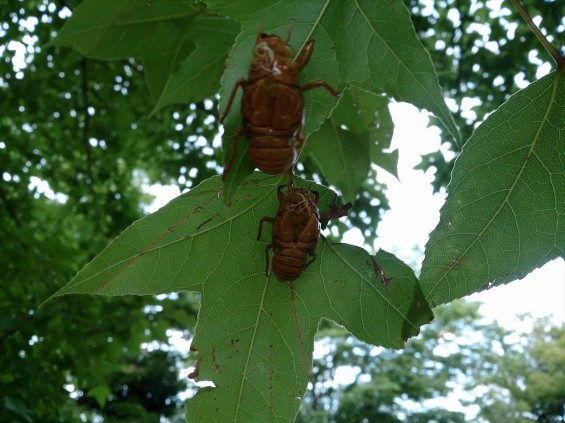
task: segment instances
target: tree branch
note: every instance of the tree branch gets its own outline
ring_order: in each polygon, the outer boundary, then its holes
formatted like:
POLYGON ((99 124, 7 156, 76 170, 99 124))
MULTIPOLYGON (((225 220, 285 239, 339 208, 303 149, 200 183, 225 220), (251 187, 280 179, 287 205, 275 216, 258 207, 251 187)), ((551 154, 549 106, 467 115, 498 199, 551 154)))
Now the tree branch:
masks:
POLYGON ((549 42, 545 36, 533 21, 528 13, 519 0, 512 0, 512 2, 516 8, 519 13, 534 33, 538 40, 546 50, 552 57, 561 71, 565 70, 565 59, 553 45, 549 42))

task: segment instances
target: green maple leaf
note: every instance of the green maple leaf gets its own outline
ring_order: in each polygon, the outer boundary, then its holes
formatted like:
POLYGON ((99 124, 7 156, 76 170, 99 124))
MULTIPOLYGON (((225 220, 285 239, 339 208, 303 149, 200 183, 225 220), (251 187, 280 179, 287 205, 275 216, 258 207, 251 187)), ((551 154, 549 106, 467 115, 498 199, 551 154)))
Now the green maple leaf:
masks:
POLYGON ((456 161, 448 189, 449 195, 441 211, 440 223, 432 233, 426 248, 422 271, 422 287, 429 301, 435 305, 523 277, 532 270, 557 257, 564 257, 565 247, 565 75, 562 70, 550 74, 515 94, 483 123, 466 143, 460 156, 456 161))
MULTIPOLYGON (((200 291, 201 307, 192 348, 197 351, 196 380, 210 380, 216 386, 212 389, 203 389, 187 403, 187 419, 193 422, 243 422, 292 421, 297 413, 301 397, 305 392, 310 371, 314 338, 320 319, 325 318, 341 324, 362 341, 387 347, 401 348, 407 338, 417 334, 421 325, 431 321, 432 315, 411 269, 384 250, 371 257, 364 249, 344 244, 332 244, 322 237, 317 248, 317 258, 293 284, 279 282, 275 277, 265 275, 265 246, 270 238, 269 229, 264 228, 261 241, 257 241, 258 222, 262 216, 275 216, 278 206, 276 187, 285 179, 256 173, 238 190, 231 207, 226 208, 221 199, 222 184, 218 177, 209 179, 156 212, 139 220, 128 228, 54 296, 76 293, 94 293, 103 295, 158 294, 184 290, 200 291)), ((335 194, 324 187, 298 180, 296 185, 320 191, 320 212, 325 214, 335 194)))
POLYGON ((179 1, 140 2, 129 0, 86 0, 73 10, 73 14, 50 44, 57 46, 69 46, 85 56, 101 60, 114 60, 132 57, 142 61, 146 80, 152 99, 156 103, 154 111, 173 103, 188 103, 212 96, 217 92, 225 60, 239 28, 238 24, 227 18, 209 14, 202 6, 195 2, 179 1))
POLYGON ((354 201, 358 190, 367 179, 370 171, 371 162, 377 164, 395 174, 398 160, 398 153, 383 152, 390 147, 393 131, 393 123, 388 107, 388 100, 384 97, 354 87, 344 90, 335 109, 329 118, 325 120, 318 130, 311 134, 302 154, 310 155, 326 178, 327 182, 340 190, 345 202, 354 201))
MULTIPOLYGON (((383 92, 400 101, 406 101, 430 111, 436 115, 458 142, 459 136, 452 117, 444 101, 430 56, 417 38, 407 10, 402 2, 359 0, 345 2, 340 0, 246 2, 245 5, 224 0, 208 0, 208 4, 213 9, 242 23, 242 29, 228 57, 227 68, 222 78, 220 94, 220 109, 225 108, 230 93, 237 79, 247 76, 259 23, 262 23, 264 32, 277 34, 283 38, 291 27, 290 45, 298 51, 310 39, 314 39, 316 43, 310 62, 301 73, 300 84, 319 79, 326 81, 341 90, 349 86, 356 86, 375 93, 383 92)), ((305 124, 303 133, 307 136, 316 130, 329 115, 337 101, 325 89, 321 88, 305 92, 305 124)), ((247 143, 241 142, 237 150, 235 163, 226 179, 225 196, 227 203, 239 185, 252 170, 245 155, 247 143)), ((228 155, 232 149, 232 135, 241 126, 240 113, 232 112, 225 121, 224 150, 228 155)), ((240 95, 231 108, 238 111, 240 95)))

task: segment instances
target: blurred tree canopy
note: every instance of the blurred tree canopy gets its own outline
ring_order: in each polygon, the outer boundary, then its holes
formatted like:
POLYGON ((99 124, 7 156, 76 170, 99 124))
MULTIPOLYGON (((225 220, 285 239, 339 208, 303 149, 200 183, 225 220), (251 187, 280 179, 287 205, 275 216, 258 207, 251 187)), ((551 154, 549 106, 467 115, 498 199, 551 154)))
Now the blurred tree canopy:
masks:
POLYGON ((366 345, 352 337, 334 324, 328 323, 317 339, 321 347, 330 351, 315 361, 312 381, 313 386, 305 400, 299 415, 298 422, 432 422, 455 423, 468 421, 489 422, 562 422, 565 403, 563 377, 565 326, 553 326, 548 319, 534 319, 530 316, 522 316, 516 320, 517 330, 511 330, 483 318, 480 313, 480 303, 459 300, 436 308, 434 321, 423 328, 420 336, 409 340, 404 351, 394 351, 366 345), (335 380, 338 373, 343 381, 335 380))
MULTIPOLYGON (((179 368, 188 367, 184 357, 157 348, 172 350, 169 340, 170 330, 180 330, 187 339, 193 335, 199 296, 189 293, 163 297, 125 297, 75 296, 72 301, 54 301, 38 311, 39 304, 66 282, 116 235, 141 216, 151 199, 142 188, 151 183, 175 184, 183 191, 218 173, 223 155, 214 140, 218 133, 217 100, 213 98, 181 107, 170 106, 148 119, 153 104, 144 82, 144 67, 134 60, 108 62, 87 59, 68 49, 45 47, 80 2, 39 0, 21 1, 9 0, 0 5, 0 234, 5 241, 0 253, 0 337, 3 346, 0 352, 0 421, 94 421, 101 416, 110 421, 159 421, 160 416, 182 420, 178 392, 186 388, 186 382, 177 378, 179 368)), ((454 308, 401 353, 384 351, 377 354, 335 329, 326 339, 332 352, 316 363, 313 389, 300 417, 309 421, 362 421, 369 416, 380 421, 426 421, 463 422, 461 413, 433 410, 409 412, 397 400, 418 402, 448 393, 448 382, 461 373, 473 378, 476 385, 490 389, 480 397, 481 416, 490 421, 507 421, 510 411, 515 421, 562 421, 563 411, 563 329, 536 327, 533 339, 509 345, 501 328, 489 326, 483 342, 444 357, 432 354, 462 320, 471 326, 478 316, 474 308, 454 308), (324 382, 332 379, 340 365, 359 369, 356 383, 330 388, 324 382), (495 341, 508 353, 503 356, 488 348, 495 341), (520 377, 521 383, 513 386, 514 377, 520 377)), ((406 0, 416 29, 430 51, 447 98, 452 99, 455 118, 465 140, 476 125, 524 83, 535 80, 539 65, 548 59, 515 11, 505 8, 494 13, 486 1, 443 0, 432 6, 425 1, 406 0), (472 108, 466 107, 467 99, 477 99, 472 108)), ((361 196, 351 222, 374 230, 380 214, 388 207, 385 188, 373 182, 361 196), (381 200, 376 207, 370 198, 381 200)), ((538 0, 528 3, 531 13, 540 17, 542 27, 562 38, 555 44, 564 46, 563 2, 538 0)), ((420 169, 436 168, 436 189, 446 186, 451 166, 439 152, 424 157, 420 169)), ((315 172, 307 167, 303 174, 309 177, 315 172)), ((457 153, 461 146, 451 145, 450 149, 457 153)))

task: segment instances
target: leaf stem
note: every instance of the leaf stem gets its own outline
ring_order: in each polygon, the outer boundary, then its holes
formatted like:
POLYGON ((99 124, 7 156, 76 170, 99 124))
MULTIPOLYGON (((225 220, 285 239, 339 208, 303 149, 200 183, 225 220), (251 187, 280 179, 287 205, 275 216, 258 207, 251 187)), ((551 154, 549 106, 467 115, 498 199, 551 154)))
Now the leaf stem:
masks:
POLYGON ((536 37, 546 50, 552 57, 560 70, 565 70, 565 59, 553 45, 549 42, 545 36, 533 21, 532 19, 519 0, 512 0, 512 2, 516 8, 519 13, 533 31, 536 37))

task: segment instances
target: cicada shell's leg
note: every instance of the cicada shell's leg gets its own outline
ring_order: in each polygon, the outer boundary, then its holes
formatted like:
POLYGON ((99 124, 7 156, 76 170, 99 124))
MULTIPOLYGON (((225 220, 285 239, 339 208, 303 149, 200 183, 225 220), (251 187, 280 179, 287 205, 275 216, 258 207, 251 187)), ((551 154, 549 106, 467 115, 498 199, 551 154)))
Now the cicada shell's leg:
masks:
POLYGON ((267 245, 265 249, 266 258, 266 262, 265 275, 268 276, 269 276, 269 250, 273 248, 273 244, 271 243, 267 245))
POLYGON ((294 19, 289 26, 289 30, 288 28, 286 43, 288 44, 289 43, 291 38, 291 34, 293 30, 295 23, 294 19))
POLYGON ((314 251, 312 251, 310 255, 311 255, 312 258, 305 264, 304 269, 305 269, 316 260, 317 256, 316 252, 314 251))
MULTIPOLYGON (((296 133, 295 137, 298 144, 296 147, 297 153, 299 156, 305 144, 305 139, 302 133, 302 129, 303 127, 302 123, 300 123, 297 128, 295 133, 296 133)), ((293 166, 296 165, 296 161, 293 166)))
POLYGON ((261 40, 263 33, 262 29, 262 25, 260 17, 259 16, 258 23, 258 32, 256 40, 256 44, 261 40))
POLYGON ((319 220, 319 213, 317 208, 315 205, 311 205, 311 206, 308 210, 309 219, 303 229, 299 239, 305 242, 317 242, 320 233, 319 220))
POLYGON ((244 88, 244 87, 246 83, 247 82, 245 78, 240 78, 236 83, 233 88, 225 110, 221 118, 220 119, 220 123, 224 123, 223 122, 230 110, 237 90, 240 87, 244 88))
POLYGON ((314 46, 314 40, 309 40, 304 46, 300 53, 295 61, 295 67, 298 73, 299 72, 300 72, 307 64, 313 52, 314 46))
MULTIPOLYGON (((285 186, 286 185, 279 185, 277 188, 277 197, 280 203, 282 202, 286 194, 282 193, 284 192, 282 191, 285 186)), ((287 193, 289 188, 287 184, 287 193)))
POLYGON ((229 172, 233 163, 237 149, 238 138, 243 134, 243 129, 239 129, 234 135, 234 139, 230 156, 225 166, 221 179, 223 181, 225 177, 229 172))
POLYGON ((315 190, 310 190, 310 191, 314 196, 314 200, 315 204, 317 204, 319 200, 320 196, 319 192, 315 190))
POLYGON ((338 97, 342 94, 336 90, 330 85, 324 81, 320 80, 316 80, 309 83, 305 85, 300 88, 302 92, 308 91, 308 90, 320 87, 323 87, 327 89, 333 96, 338 97))
POLYGON ((330 205, 329 211, 320 217, 320 221, 321 229, 326 229, 327 226, 330 220, 348 216, 348 212, 352 207, 352 203, 350 202, 347 203, 342 207, 337 204, 337 194, 330 205))
MULTIPOLYGON (((272 224, 274 223, 275 219, 266 216, 262 218, 261 219, 259 223, 259 228, 258 233, 257 240, 261 240, 262 226, 264 222, 268 222, 272 224)), ((271 247, 273 246, 270 243, 271 247)))
POLYGON ((293 167, 286 171, 286 176, 287 184, 286 182, 287 190, 287 191, 291 189, 293 185, 293 180, 294 176, 293 171, 294 165, 293 167))

